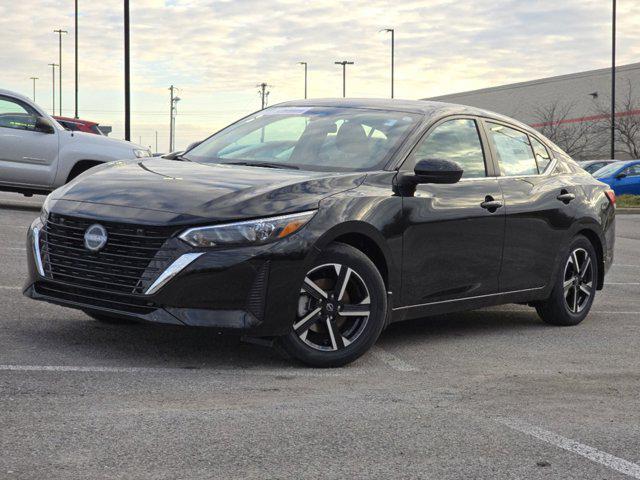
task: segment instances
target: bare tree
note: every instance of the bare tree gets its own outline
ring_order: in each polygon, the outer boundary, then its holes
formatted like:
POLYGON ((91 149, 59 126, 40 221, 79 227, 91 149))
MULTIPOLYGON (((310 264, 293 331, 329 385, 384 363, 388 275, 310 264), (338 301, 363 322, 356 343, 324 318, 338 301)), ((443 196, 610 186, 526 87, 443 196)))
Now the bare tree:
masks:
MULTIPOLYGON (((628 88, 626 94, 616 102, 616 113, 614 130, 615 148, 615 152, 626 155, 634 159, 640 158, 640 100, 634 94, 633 84, 628 79, 628 88)), ((605 138, 610 138, 611 126, 611 120, 609 107, 602 104, 598 104, 597 109, 599 115, 602 119, 599 126, 599 134, 605 138)))
POLYGON ((552 103, 539 107, 534 113, 536 120, 533 126, 562 149, 573 158, 579 160, 588 158, 598 152, 603 143, 596 121, 589 118, 575 118, 572 114, 575 108, 575 102, 562 102, 558 100, 552 103))

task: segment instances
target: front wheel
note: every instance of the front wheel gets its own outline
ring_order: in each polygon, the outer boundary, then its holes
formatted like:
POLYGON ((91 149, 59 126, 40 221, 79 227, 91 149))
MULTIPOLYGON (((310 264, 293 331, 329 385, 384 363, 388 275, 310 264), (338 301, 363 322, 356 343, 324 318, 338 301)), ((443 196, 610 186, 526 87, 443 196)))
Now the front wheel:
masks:
POLYGON ((290 333, 279 339, 282 346, 289 354, 308 365, 318 367, 338 367, 349 363, 360 357, 374 344, 384 327, 387 308, 386 289, 380 273, 370 259, 357 249, 345 244, 332 244, 321 253, 313 266, 307 273, 301 286, 296 317, 293 321, 290 333))
POLYGON ((549 324, 561 326, 569 326, 576 325, 584 319, 590 310, 593 302, 597 286, 598 272, 598 264, 597 257, 594 247, 586 237, 579 235, 573 239, 556 278, 554 289, 548 299, 536 305, 536 309, 542 320, 549 324))

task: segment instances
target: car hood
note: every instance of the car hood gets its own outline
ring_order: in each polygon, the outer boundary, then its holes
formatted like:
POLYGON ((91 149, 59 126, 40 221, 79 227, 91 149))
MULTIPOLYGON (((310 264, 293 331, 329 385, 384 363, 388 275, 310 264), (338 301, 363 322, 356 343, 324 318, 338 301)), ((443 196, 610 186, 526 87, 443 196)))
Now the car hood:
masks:
POLYGON ((209 165, 153 158, 142 161, 129 161, 111 162, 94 168, 75 180, 53 192, 50 197, 52 211, 86 214, 94 213, 116 218, 132 218, 139 222, 143 218, 155 218, 166 223, 190 223, 202 221, 224 221, 262 217, 300 211, 315 209, 323 198, 355 187, 364 181, 365 173, 334 173, 213 164, 209 165), (87 209, 86 205, 101 205, 101 208, 87 209), (139 212, 131 216, 127 213, 129 209, 139 212), (80 208, 74 203, 83 203, 84 207, 80 208), (149 212, 146 216, 139 211, 149 212), (154 215, 151 211, 163 213, 154 215))
POLYGON ((114 138, 80 131, 70 131, 64 130, 65 134, 71 137, 85 145, 91 144, 98 147, 102 146, 117 147, 124 149, 131 150, 135 149, 148 150, 148 148, 129 141, 114 138))

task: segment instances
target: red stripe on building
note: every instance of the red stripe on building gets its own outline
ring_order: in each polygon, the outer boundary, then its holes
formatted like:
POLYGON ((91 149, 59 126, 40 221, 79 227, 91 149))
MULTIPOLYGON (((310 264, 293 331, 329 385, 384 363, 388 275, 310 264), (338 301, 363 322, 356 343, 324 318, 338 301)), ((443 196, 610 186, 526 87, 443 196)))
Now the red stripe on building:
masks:
MULTIPOLYGON (((606 120, 611 116, 606 114, 602 114, 600 115, 596 115, 569 119, 565 119, 553 122, 546 122, 529 125, 534 128, 538 128, 548 126, 562 124, 580 123, 582 122, 593 121, 606 120)), ((614 115, 617 117, 624 117, 629 116, 640 115, 640 110, 629 110, 631 111, 618 112, 614 115)))

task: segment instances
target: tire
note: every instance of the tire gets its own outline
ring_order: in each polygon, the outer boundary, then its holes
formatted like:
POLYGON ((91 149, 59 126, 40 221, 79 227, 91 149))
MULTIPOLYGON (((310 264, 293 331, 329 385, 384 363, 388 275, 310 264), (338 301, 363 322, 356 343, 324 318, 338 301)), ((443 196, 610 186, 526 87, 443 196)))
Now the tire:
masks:
POLYGON ((102 312, 91 311, 85 310, 84 313, 90 317, 102 323, 111 324, 120 324, 120 325, 137 323, 133 319, 123 316, 119 316, 115 314, 110 314, 102 312))
POLYGON ((543 321, 549 324, 559 326, 571 326, 579 324, 588 314, 592 305, 595 296, 597 285, 599 263, 596 252, 591 242, 585 236, 577 235, 572 241, 567 251, 563 257, 563 261, 560 266, 552 293, 548 299, 536 305, 537 312, 543 321), (574 268, 577 262, 578 269, 574 268))
POLYGON ((296 318, 292 320, 292 324, 290 333, 278 339, 278 343, 289 355, 310 366, 326 368, 343 366, 357 359, 371 348, 384 328, 387 312, 387 300, 385 284, 379 272, 371 260, 360 251, 346 244, 333 243, 323 250, 307 273, 301 287, 296 318))

